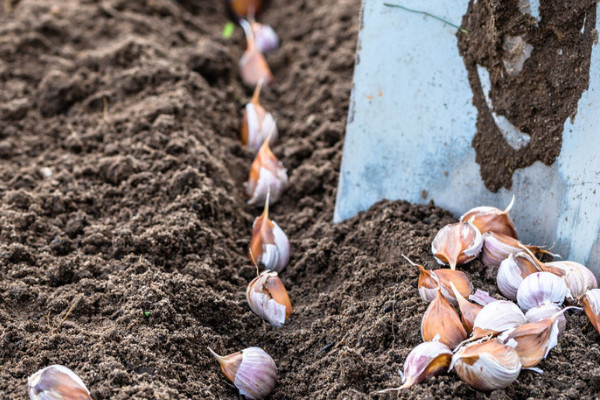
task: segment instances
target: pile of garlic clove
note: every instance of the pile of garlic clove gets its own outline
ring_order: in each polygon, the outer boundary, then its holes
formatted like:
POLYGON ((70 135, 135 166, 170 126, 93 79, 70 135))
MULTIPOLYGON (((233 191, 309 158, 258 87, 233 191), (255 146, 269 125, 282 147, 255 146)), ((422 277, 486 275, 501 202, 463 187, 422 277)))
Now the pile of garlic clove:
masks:
POLYGON ((583 309, 596 330, 600 333, 600 290, 594 274, 583 265, 570 261, 542 263, 535 255, 543 253, 555 256, 541 247, 519 243, 514 223, 508 215, 514 203, 514 198, 505 210, 488 207, 477 207, 464 214, 459 222, 445 226, 436 235, 432 244, 432 252, 437 262, 451 267, 429 271, 404 256, 411 265, 419 268, 418 293, 423 300, 430 303, 422 319, 421 332, 424 342, 413 349, 404 362, 403 386, 378 392, 405 389, 424 380, 428 377, 454 370, 458 376, 476 390, 489 391, 506 388, 517 379, 522 369, 537 369, 537 365, 544 360, 558 343, 559 337, 566 329, 565 311, 583 309), (480 290, 473 292, 473 286, 464 272, 456 270, 457 266, 470 262, 478 256, 487 268, 497 268, 497 284, 499 292, 509 300, 497 299, 480 290))

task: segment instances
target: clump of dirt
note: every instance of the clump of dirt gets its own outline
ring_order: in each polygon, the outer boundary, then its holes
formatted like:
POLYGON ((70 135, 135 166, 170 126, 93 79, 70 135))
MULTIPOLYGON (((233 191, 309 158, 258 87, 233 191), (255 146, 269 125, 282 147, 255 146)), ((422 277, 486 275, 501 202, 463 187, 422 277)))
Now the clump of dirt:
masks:
MULTIPOLYGON (((454 220, 450 214, 432 205, 412 205, 402 202, 381 202, 366 213, 336 226, 331 223, 351 81, 360 4, 358 0, 339 1, 334 7, 317 0, 287 2, 274 0, 261 17, 282 35, 282 49, 268 57, 278 83, 262 93, 263 103, 276 115, 282 138, 273 150, 289 170, 291 185, 280 202, 271 208, 271 216, 290 236, 293 257, 281 276, 296 310, 281 330, 265 325, 246 305, 245 288, 256 273, 246 257, 252 222, 261 210, 246 206, 242 186, 254 155, 240 145, 238 135, 243 104, 251 97, 236 76, 236 63, 244 49, 241 29, 228 41, 220 36, 228 15, 222 2, 157 0, 53 1, 13 0, 11 13, 0 18, 0 318, 0 398, 26 398, 26 377, 45 366, 59 362, 75 370, 86 382, 95 400, 156 399, 237 399, 237 390, 226 380, 205 347, 227 354, 249 346, 260 346, 272 355, 279 367, 279 381, 271 399, 367 399, 374 390, 400 385, 398 370, 409 351, 421 342, 419 326, 425 308, 416 291, 417 271, 400 257, 402 253, 434 269, 429 246, 438 228, 454 220)), ((486 395, 475 392, 451 374, 432 379, 407 392, 386 394, 380 398, 592 398, 600 388, 600 349, 598 335, 581 314, 569 313, 569 328, 545 362, 542 376, 526 370, 509 389, 486 395)), ((477 287, 494 292, 495 273, 476 262, 465 268, 477 287)))
POLYGON ((496 191, 503 187, 511 189, 513 171, 540 161, 547 165, 554 163, 561 150, 563 128, 566 120, 576 118, 577 104, 582 94, 588 87, 592 45, 598 41, 598 33, 595 29, 597 1, 591 0, 568 2, 560 0, 539 1, 539 21, 531 14, 528 0, 512 0, 508 1, 470 1, 467 12, 463 18, 462 25, 469 33, 457 32, 460 53, 464 60, 473 94, 473 103, 478 111, 476 134, 472 142, 483 181, 488 189, 496 191), (492 116, 492 112, 507 119, 520 132, 529 136, 530 142, 522 147, 510 145, 492 116), (487 69, 491 86, 488 103, 478 70, 478 66, 487 69))

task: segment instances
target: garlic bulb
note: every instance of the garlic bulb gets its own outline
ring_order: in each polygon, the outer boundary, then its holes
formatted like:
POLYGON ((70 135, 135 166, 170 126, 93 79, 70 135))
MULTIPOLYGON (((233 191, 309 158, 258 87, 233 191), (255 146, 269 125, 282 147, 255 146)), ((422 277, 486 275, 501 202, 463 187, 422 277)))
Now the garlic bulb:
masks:
POLYGON ((243 145, 247 146, 255 152, 257 152, 265 140, 269 139, 271 145, 276 142, 278 134, 276 123, 272 115, 266 111, 259 101, 260 92, 262 85, 259 83, 256 87, 254 94, 250 102, 245 106, 241 131, 241 138, 243 145))
POLYGON ((517 254, 510 254, 507 259, 501 262, 497 275, 497 285, 501 293, 506 297, 512 300, 516 300, 517 296, 517 292, 520 285, 524 278, 533 273, 540 271, 539 266, 539 261, 526 252, 522 252, 517 254))
POLYGON ((560 261, 556 262, 545 263, 548 266, 558 268, 564 272, 563 279, 565 282, 569 291, 568 296, 571 299, 576 300, 583 296, 587 290, 593 289, 598 287, 597 281, 593 273, 586 267, 578 263, 570 261, 560 261))
POLYGON ((229 7, 233 14, 237 16, 237 17, 254 18, 260 10, 262 6, 262 0, 228 0, 229 7))
POLYGON ((481 391, 490 391, 505 388, 518 378, 522 366, 518 354, 515 349, 502 343, 496 339, 485 341, 485 342, 469 344, 459 349, 454 355, 450 366, 450 370, 454 369, 460 378, 474 388, 481 391))
POLYGON ((274 31, 271 26, 259 23, 255 21, 251 21, 251 26, 255 41, 256 46, 260 52, 265 53, 273 51, 279 48, 280 42, 278 35, 274 31))
POLYGON ((516 304, 510 301, 497 300, 488 304, 481 309, 474 320, 473 327, 473 338, 478 338, 490 335, 496 335, 509 329, 517 327, 526 323, 526 317, 516 304))
POLYGON ((289 297, 284 285, 279 278, 277 272, 269 271, 265 271, 256 278, 251 281, 247 289, 246 295, 248 303, 252 311, 275 327, 281 327, 293 311, 289 297))
POLYGON ((526 248, 535 253, 542 252, 549 253, 545 250, 543 250, 538 246, 534 246, 524 245, 514 238, 510 236, 499 233, 491 232, 487 232, 482 235, 483 245, 481 255, 481 259, 484 265, 489 266, 499 266, 503 260, 507 259, 512 254, 516 254, 522 252, 526 248))
POLYGON ((581 300, 584 310, 590 321, 596 330, 600 333, 600 289, 593 289, 587 291, 584 295, 581 300))
MULTIPOLYGON (((525 315, 528 323, 541 321, 541 320, 553 317, 556 314, 561 311, 561 307, 553 303, 547 303, 530 309, 525 313, 525 315)), ((563 312, 556 317, 558 325, 559 335, 565 331, 566 327, 566 319, 563 312)))
POLYGON ((467 334, 462 324, 456 311, 445 298, 439 289, 435 299, 429 305, 423 317, 421 327, 422 337, 424 341, 432 341, 438 339, 442 343, 453 349, 466 339, 467 334))
POLYGON ((464 264, 474 259, 480 252, 482 245, 482 240, 480 232, 472 223, 462 222, 458 223, 450 224, 443 227, 436 235, 432 244, 432 252, 438 262, 443 265, 450 265, 451 269, 455 269, 457 265, 464 264))
POLYGON ((494 207, 483 206, 474 208, 465 213, 460 219, 461 222, 471 222, 478 228, 481 233, 491 232, 503 234, 517 239, 518 237, 515 227, 511 219, 508 215, 515 201, 514 195, 511 201, 507 208, 503 211, 494 207))
POLYGON ((220 363, 222 371, 229 380, 234 383, 240 394, 250 399, 262 399, 269 395, 275 386, 277 377, 277 368, 272 358, 263 350, 257 347, 249 347, 239 352, 224 356, 219 355, 209 348, 208 349, 211 353, 220 363))
POLYGON ((249 255, 250 259, 264 265, 266 269, 281 272, 285 267, 289 261, 290 247, 288 239, 282 229, 273 221, 269 219, 269 199, 267 198, 265 202, 265 207, 262 215, 256 218, 253 224, 252 235, 249 251, 249 255))
POLYGON ((60 365, 52 365, 38 371, 28 378, 28 391, 30 400, 91 400, 90 394, 80 377, 67 367, 60 365))
POLYGON ((288 183, 287 171, 275 156, 270 149, 268 140, 266 140, 260 148, 252 164, 248 180, 245 184, 245 191, 249 198, 248 204, 253 205, 263 205, 269 194, 269 204, 276 202, 281 196, 288 183))
POLYGON ((246 35, 247 43, 247 48, 239 62, 240 75, 244 84, 250 87, 255 87, 260 83, 266 85, 270 84, 274 79, 269 67, 263 54, 257 48, 250 24, 246 20, 242 19, 240 23, 246 35))
POLYGON ((517 292, 517 301, 520 307, 525 311, 531 308, 542 305, 546 303, 554 303, 560 305, 563 303, 568 291, 566 284, 560 277, 548 272, 537 272, 526 277, 521 284, 517 292))
POLYGON ((453 281, 459 293, 466 297, 472 293, 473 288, 470 281, 464 272, 450 269, 427 270, 421 265, 415 264, 405 256, 403 256, 411 265, 419 267, 420 273, 418 283, 418 288, 419 294, 423 301, 430 302, 435 298, 437 294, 438 286, 441 286, 441 290, 442 294, 451 304, 456 305, 458 304, 455 296, 451 289, 450 284, 453 281))
POLYGON ((463 326, 468 334, 472 334, 474 322, 477 315, 483 307, 477 304, 471 303, 464 298, 461 294, 456 288, 453 282, 451 282, 451 287, 456 298, 458 302, 459 307, 461 314, 461 319, 463 326))

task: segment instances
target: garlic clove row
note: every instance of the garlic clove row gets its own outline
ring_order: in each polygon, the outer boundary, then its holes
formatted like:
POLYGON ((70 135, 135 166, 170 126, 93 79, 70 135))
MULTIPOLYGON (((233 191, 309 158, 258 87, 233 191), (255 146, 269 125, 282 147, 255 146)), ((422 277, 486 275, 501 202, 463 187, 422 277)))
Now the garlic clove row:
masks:
POLYGON ((429 341, 438 340, 442 343, 453 349, 466 339, 467 334, 456 311, 445 298, 439 289, 435 298, 429 305, 422 319, 421 330, 423 341, 429 341))
POLYGON ((453 282, 450 282, 453 293, 457 300, 461 314, 461 321, 468 335, 472 334, 474 322, 477 315, 483 307, 477 304, 472 303, 466 300, 460 292, 456 288, 453 282))
POLYGON ((472 222, 479 230, 483 234, 487 232, 492 232, 506 235, 517 239, 518 237, 514 224, 509 216, 509 212, 514 204, 515 198, 514 195, 506 210, 501 210, 494 207, 484 206, 473 208, 463 215, 460 219, 461 222, 472 222))
POLYGON ((593 289, 598 287, 597 281, 593 273, 586 267, 578 263, 570 261, 560 261, 556 262, 552 262, 546 263, 546 266, 557 268, 564 272, 563 279, 569 291, 567 297, 574 301, 576 301, 585 294, 587 290, 593 289))
POLYGON ((553 303, 560 305, 563 303, 568 293, 568 289, 563 279, 549 272, 537 272, 527 276, 521 283, 517 292, 517 301, 520 307, 525 311, 538 306, 548 303, 553 303))
POLYGON ((253 205, 262 205, 269 196, 269 204, 272 204, 280 198, 284 190, 288 185, 287 171, 271 151, 268 139, 261 146, 251 167, 248 180, 244 185, 247 196, 249 197, 248 204, 253 205))
POLYGON ((289 240, 281 228, 273 221, 269 219, 269 199, 267 198, 265 202, 265 207, 261 216, 257 217, 253 223, 252 236, 248 254, 250 258, 254 262, 263 264, 266 269, 278 272, 281 272, 286 266, 289 260, 290 250, 289 240))
POLYGON ((523 325, 527 322, 525 316, 516 304, 510 301, 498 300, 488 304, 481 309, 474 320, 472 338, 480 338, 489 335, 493 336, 513 328, 523 325))
POLYGON ((30 400, 91 400, 90 394, 80 377, 67 367, 60 365, 52 365, 38 371, 28 378, 28 391, 30 400))
POLYGON ((596 330, 600 333, 600 289, 593 289, 587 291, 581 299, 581 301, 584 310, 590 321, 596 330))
POLYGON ((239 62, 239 67, 240 75, 244 84, 250 87, 255 87, 259 84, 269 85, 274 80, 273 76, 264 56, 259 50, 256 45, 254 36, 252 30, 248 21, 241 19, 240 24, 244 30, 247 41, 247 48, 239 62))
POLYGON ((249 399, 264 399, 272 391, 275 386, 277 377, 277 368, 275 363, 271 357, 263 350, 257 347, 249 347, 239 352, 224 356, 219 355, 209 348, 210 353, 217 359, 225 376, 234 384, 241 394, 249 399))
POLYGON ((279 48, 280 42, 279 38, 271 26, 264 24, 259 23, 255 21, 250 22, 254 38, 255 38, 255 44, 258 49, 261 53, 267 53, 275 50, 279 48))
POLYGON ((252 100, 245 106, 241 130, 241 136, 242 144, 249 147, 252 151, 257 152, 260 148, 264 141, 269 140, 271 146, 275 143, 278 136, 278 132, 275 120, 271 113, 267 112, 263 106, 259 103, 259 95, 262 86, 260 82, 256 87, 252 100))
MULTIPOLYGON (((556 304, 552 303, 547 303, 542 305, 534 307, 528 310, 525 314, 527 321, 527 323, 536 322, 552 317, 556 314, 561 311, 561 307, 556 304)), ((562 313, 557 316, 559 335, 565 331, 566 327, 566 317, 562 313)))
POLYGON ((481 251, 482 243, 481 234, 477 228, 469 222, 461 222, 450 224, 443 227, 436 235, 432 243, 432 252, 438 263, 445 265, 450 265, 451 269, 456 269, 456 265, 459 265, 467 263, 474 259, 481 251))
POLYGON ((293 310, 287 291, 278 276, 277 272, 267 270, 262 273, 251 281, 246 292, 247 301, 252 311, 275 327, 281 327, 289 317, 293 310))

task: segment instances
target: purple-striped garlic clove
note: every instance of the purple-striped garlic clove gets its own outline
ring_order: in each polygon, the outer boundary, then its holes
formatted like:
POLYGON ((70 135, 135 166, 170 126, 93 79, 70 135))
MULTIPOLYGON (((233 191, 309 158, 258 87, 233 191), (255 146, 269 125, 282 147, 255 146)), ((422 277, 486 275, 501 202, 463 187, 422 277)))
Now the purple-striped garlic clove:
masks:
POLYGON ((550 253, 538 246, 524 245, 516 239, 510 236, 504 234, 492 232, 487 232, 482 234, 483 244, 481 255, 481 260, 483 264, 489 267, 495 266, 499 266, 503 260, 507 259, 510 255, 519 253, 527 249, 534 253, 542 252, 545 253, 550 253))
POLYGON ((91 400, 90 394, 80 377, 67 367, 60 365, 52 365, 38 371, 28 378, 28 391, 30 400, 91 400))
MULTIPOLYGON (((525 314, 528 323, 537 322, 552 317, 561 311, 561 307, 556 304, 552 303, 548 303, 529 309, 525 314)), ((565 331, 566 327, 566 319, 564 314, 559 314, 556 319, 559 332, 560 335, 565 331)))
POLYGON ((506 297, 512 300, 516 300, 518 289, 524 279, 531 274, 540 271, 540 262, 528 252, 522 252, 515 254, 510 254, 507 259, 501 262, 500 266, 497 273, 497 285, 501 293, 506 297))
POLYGON ((517 292, 517 301, 522 310, 526 311, 532 308, 548 303, 553 303, 560 305, 563 303, 568 293, 568 289, 563 279, 549 272, 537 272, 527 276, 521 283, 517 292))
POLYGON ((280 45, 280 41, 278 36, 271 26, 252 21, 251 26, 255 41, 255 44, 259 51, 263 53, 267 53, 278 49, 280 45))
POLYGON ((247 20, 240 20, 240 24, 244 30, 247 41, 247 48, 239 62, 239 68, 241 79, 246 86, 255 87, 259 84, 269 85, 274 79, 270 69, 264 56, 256 45, 254 36, 252 30, 247 20))

